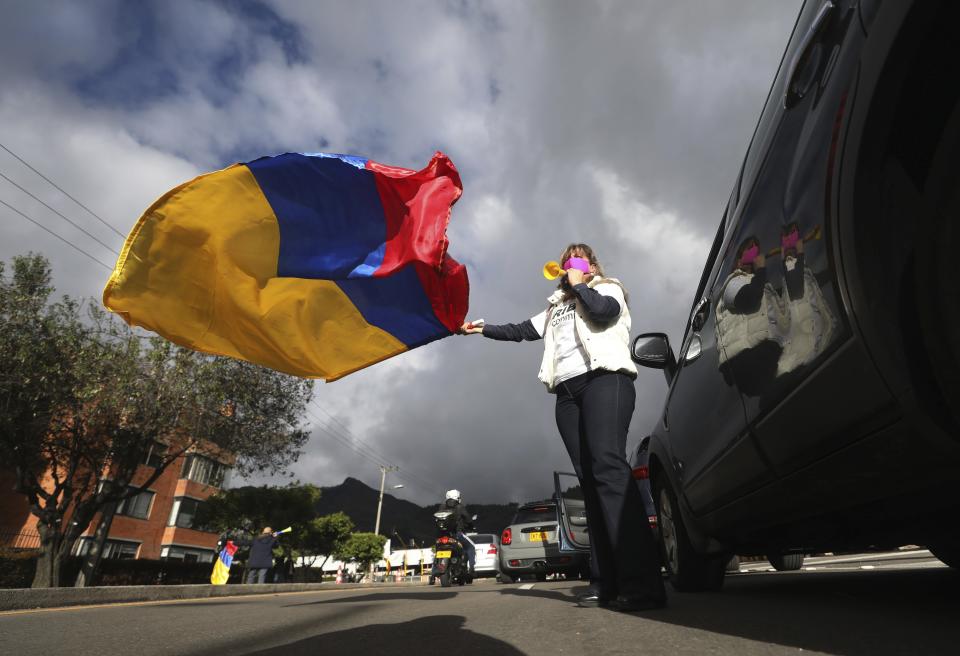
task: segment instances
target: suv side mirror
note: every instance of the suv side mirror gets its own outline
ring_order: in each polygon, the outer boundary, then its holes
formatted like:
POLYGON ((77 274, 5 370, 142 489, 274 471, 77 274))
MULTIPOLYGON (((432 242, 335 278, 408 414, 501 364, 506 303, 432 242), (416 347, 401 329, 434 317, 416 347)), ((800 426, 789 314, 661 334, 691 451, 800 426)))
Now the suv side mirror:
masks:
POLYGON ((635 338, 631 351, 631 357, 634 362, 642 366, 663 370, 669 385, 675 373, 677 362, 669 343, 669 339, 665 333, 644 333, 635 338))

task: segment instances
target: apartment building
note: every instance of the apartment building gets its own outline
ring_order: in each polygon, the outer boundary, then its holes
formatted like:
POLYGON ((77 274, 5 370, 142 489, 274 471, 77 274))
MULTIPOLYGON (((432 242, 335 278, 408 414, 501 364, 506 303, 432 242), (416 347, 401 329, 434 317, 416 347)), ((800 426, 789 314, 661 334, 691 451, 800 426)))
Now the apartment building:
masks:
MULTIPOLYGON (((234 458, 229 454, 205 451, 186 453, 170 464, 147 489, 120 503, 112 523, 104 553, 105 558, 132 559, 170 559, 191 562, 213 562, 218 534, 196 529, 193 525, 197 509, 208 497, 227 486, 234 458)), ((24 496, 12 491, 13 477, 0 471, 0 547, 27 548, 39 546, 39 537, 36 530, 36 517, 31 514, 24 496)), ((133 482, 137 487, 149 479, 162 455, 160 445, 151 450, 136 472, 133 482)), ((99 514, 76 545, 76 554, 83 554, 90 547, 92 535, 99 521, 99 514)))

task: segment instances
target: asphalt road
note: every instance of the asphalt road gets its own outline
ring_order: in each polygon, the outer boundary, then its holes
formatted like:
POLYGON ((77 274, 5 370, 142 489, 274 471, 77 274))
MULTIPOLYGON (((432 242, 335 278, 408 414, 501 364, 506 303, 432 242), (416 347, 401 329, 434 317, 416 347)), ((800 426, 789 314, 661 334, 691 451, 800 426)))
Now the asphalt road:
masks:
POLYGON ((635 614, 576 607, 571 596, 583 586, 575 582, 556 582, 501 585, 488 580, 461 588, 423 587, 324 591, 209 600, 147 603, 0 613, 0 650, 4 655, 77 653, 150 655, 157 654, 279 655, 372 654, 534 655, 547 654, 727 654, 732 655, 818 653, 872 656, 887 654, 950 654, 958 652, 960 605, 960 575, 922 553, 808 559, 807 570, 790 573, 768 572, 761 563, 744 564, 744 572, 729 577, 721 594, 671 594, 667 609, 635 614))

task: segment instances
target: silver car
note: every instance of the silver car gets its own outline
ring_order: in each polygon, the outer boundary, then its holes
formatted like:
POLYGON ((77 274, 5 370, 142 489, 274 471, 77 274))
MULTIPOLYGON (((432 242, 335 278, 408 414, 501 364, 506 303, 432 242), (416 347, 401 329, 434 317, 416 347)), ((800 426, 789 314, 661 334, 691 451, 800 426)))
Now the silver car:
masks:
POLYGON ((498 570, 498 541, 496 535, 488 533, 466 533, 465 536, 475 547, 475 578, 496 576, 498 570))
POLYGON ((518 509, 509 526, 503 529, 500 539, 498 580, 504 583, 517 582, 524 576, 534 575, 539 582, 545 580, 548 574, 562 573, 569 578, 588 576, 589 554, 561 551, 556 502, 550 500, 525 504, 518 509))

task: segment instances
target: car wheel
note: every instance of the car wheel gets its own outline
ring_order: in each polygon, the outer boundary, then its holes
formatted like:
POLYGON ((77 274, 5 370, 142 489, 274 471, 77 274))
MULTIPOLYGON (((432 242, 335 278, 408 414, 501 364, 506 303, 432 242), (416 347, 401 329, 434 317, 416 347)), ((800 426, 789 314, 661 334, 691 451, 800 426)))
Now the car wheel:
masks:
POLYGON ((801 569, 805 558, 805 554, 780 554, 768 556, 768 560, 773 567, 778 571, 796 571, 801 569))
POLYGON ((722 586, 728 559, 725 555, 715 556, 708 556, 698 553, 691 543, 684 525, 675 494, 665 476, 659 476, 656 481, 656 490, 657 508, 661 539, 662 558, 668 570, 670 583, 677 591, 686 592, 719 590, 722 586))
POLYGON ((536 581, 541 582, 545 582, 547 579, 547 574, 543 573, 539 573, 535 575, 536 579, 536 581))
POLYGON ((512 582, 513 583, 518 583, 521 581, 521 577, 519 576, 513 576, 512 578, 511 576, 512 582))
POLYGON ((449 571, 445 571, 439 578, 440 578, 441 587, 450 587, 452 583, 451 578, 449 571))

